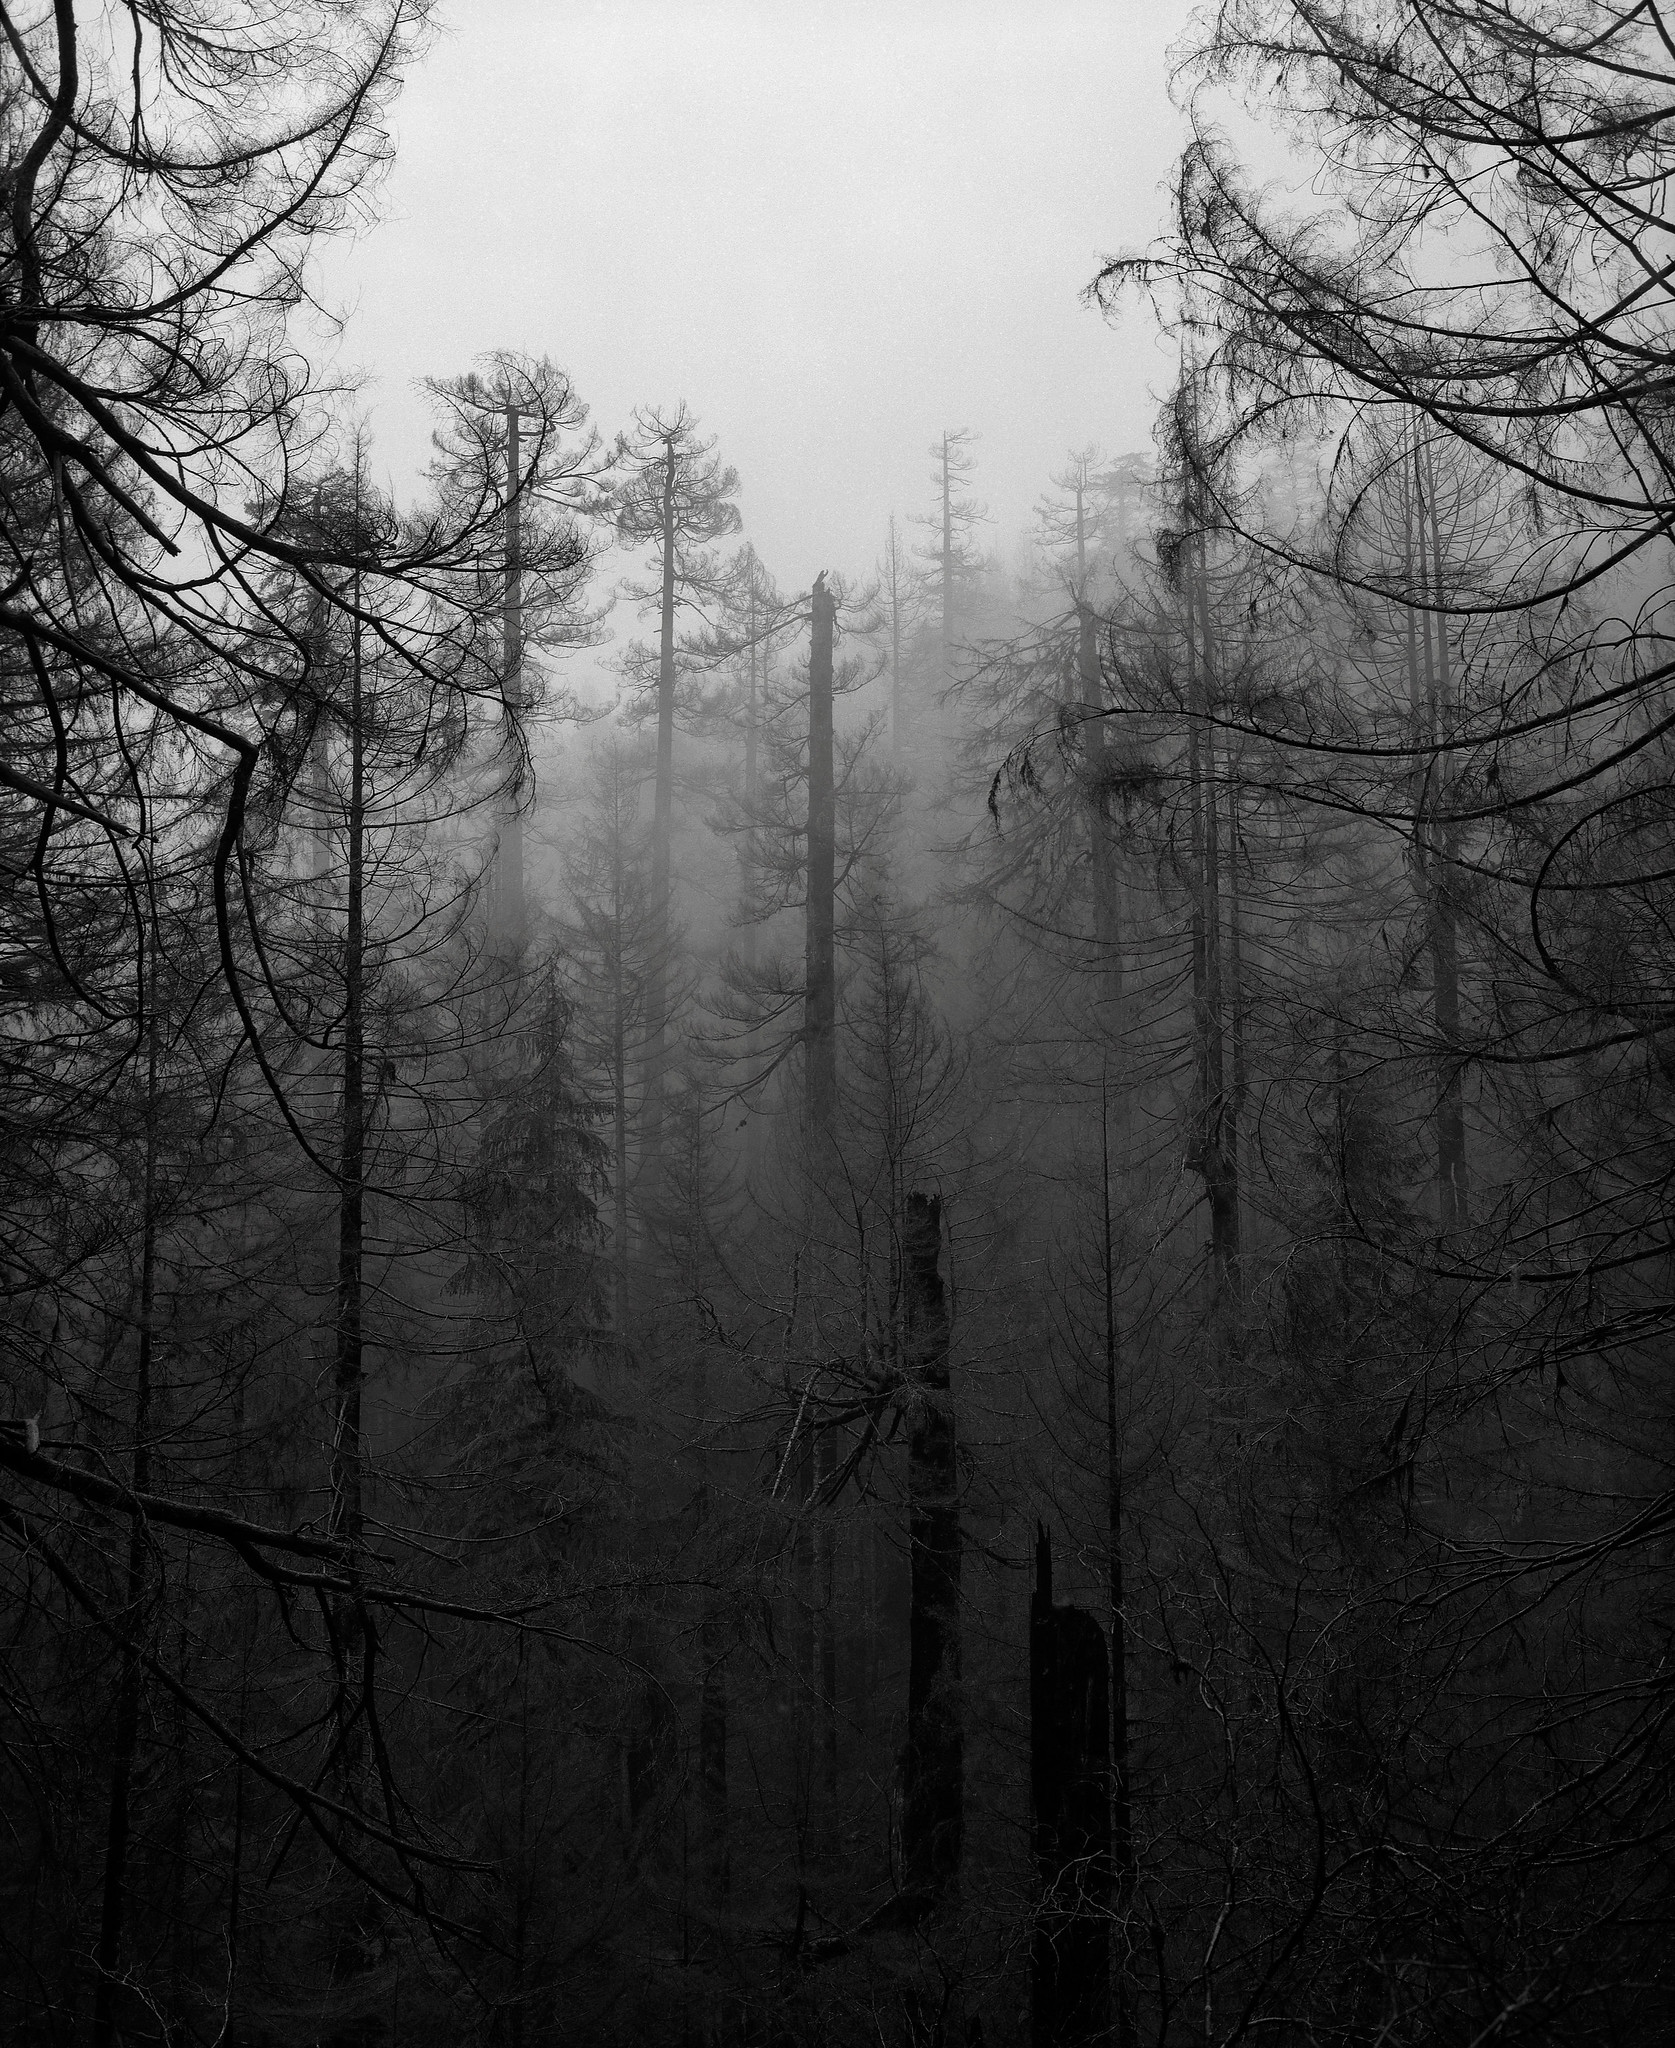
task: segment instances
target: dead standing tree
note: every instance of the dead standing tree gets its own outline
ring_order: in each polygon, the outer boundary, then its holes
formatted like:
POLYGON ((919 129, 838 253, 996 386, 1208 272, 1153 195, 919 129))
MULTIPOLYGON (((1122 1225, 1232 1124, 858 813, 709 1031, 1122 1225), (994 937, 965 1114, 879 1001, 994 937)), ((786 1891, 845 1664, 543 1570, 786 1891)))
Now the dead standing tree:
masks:
POLYGON ((617 459, 624 473, 615 498, 617 531, 626 546, 648 546, 656 583, 627 586, 628 595, 657 610, 659 638, 654 662, 643 649, 629 656, 637 681, 650 690, 657 724, 651 879, 653 942, 646 991, 647 1072, 642 1117, 642 1161, 653 1192, 660 1168, 664 1088, 669 1057, 670 1008, 668 958, 672 921, 672 856, 675 734, 678 678, 676 622, 681 609, 703 615, 729 592, 728 577, 711 551, 714 543, 740 530, 740 516, 733 500, 740 485, 736 471, 713 458, 714 443, 699 438, 696 422, 683 404, 670 415, 652 408, 636 414, 633 436, 618 436, 617 459))
POLYGON ((1067 500, 1040 502, 1037 517, 1044 541, 1054 549, 1071 600, 1075 629, 1074 664, 1066 664, 1063 688, 1066 710, 1079 726, 1087 818, 1091 932, 1099 1020, 1108 1048, 1121 1047, 1123 979, 1120 880, 1112 812, 1112 769, 1106 731, 1109 703, 1102 644, 1106 637, 1115 553, 1127 541, 1128 500, 1133 488, 1131 469, 1107 465, 1094 448, 1073 452, 1066 468, 1051 479, 1067 500))
POLYGON ((892 759, 898 767, 902 764, 908 735, 908 717, 902 671, 903 628, 913 621, 919 579, 912 569, 895 514, 890 514, 884 552, 877 564, 878 593, 882 608, 888 618, 890 649, 890 730, 892 759))
MULTIPOLYGON (((805 1099, 810 1164, 817 1181, 827 1168, 838 1099, 836 1023, 836 826, 834 772, 834 643, 837 605, 821 572, 811 591, 805 985, 804 1013, 805 1099)), ((831 1846, 835 1846, 838 1794, 836 1620, 836 1529, 828 1514, 813 1527, 817 1589, 814 1605, 819 1708, 823 1821, 831 1846)), ((830 1429, 805 1436, 804 1499, 809 1513, 830 1490, 835 1467, 835 1437, 830 1429)))
POLYGON ((491 948, 501 965, 514 968, 522 959, 528 930, 522 822, 530 791, 526 721, 539 706, 539 677, 528 662, 531 648, 551 651, 589 644, 599 622, 579 601, 594 555, 588 524, 609 509, 603 490, 608 465, 600 440, 567 376, 550 362, 501 351, 488 358, 482 371, 427 382, 426 390, 442 417, 433 437, 432 483, 455 517, 467 514, 484 527, 484 558, 477 565, 479 596, 490 607, 498 597, 499 646, 485 652, 485 664, 498 671, 499 718, 498 773, 503 784, 493 850, 489 914, 491 948))
POLYGON ((944 431, 930 449, 938 501, 936 512, 914 516, 914 523, 929 530, 930 539, 917 553, 926 566, 926 580, 936 591, 939 605, 940 683, 944 689, 953 681, 955 651, 968 622, 966 600, 982 563, 972 539, 973 529, 987 517, 986 507, 971 496, 967 486, 975 467, 971 430, 944 431))

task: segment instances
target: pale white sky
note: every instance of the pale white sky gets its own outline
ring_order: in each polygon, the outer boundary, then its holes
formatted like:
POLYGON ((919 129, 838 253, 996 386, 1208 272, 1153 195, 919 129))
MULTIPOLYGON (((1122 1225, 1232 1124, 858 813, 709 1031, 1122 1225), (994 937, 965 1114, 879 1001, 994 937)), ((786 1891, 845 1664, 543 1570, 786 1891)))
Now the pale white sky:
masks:
POLYGON ((1172 359, 1138 307, 1116 331, 1078 301, 1101 253, 1146 242, 1163 219, 1165 180, 1181 131, 1166 91, 1165 50, 1186 26, 1186 0, 444 0, 442 33, 396 104, 397 157, 376 227, 327 254, 319 277, 326 302, 349 315, 339 360, 365 371, 376 466, 407 496, 429 432, 414 381, 461 370, 495 346, 549 354, 567 369, 607 435, 640 403, 689 402, 741 474, 747 533, 788 590, 824 567, 864 576, 878 552, 887 516, 929 507, 927 444, 946 425, 979 431, 977 488, 995 516, 991 538, 1006 544, 1069 449, 1095 440, 1112 452, 1148 444, 1153 401, 1172 379, 1172 359))

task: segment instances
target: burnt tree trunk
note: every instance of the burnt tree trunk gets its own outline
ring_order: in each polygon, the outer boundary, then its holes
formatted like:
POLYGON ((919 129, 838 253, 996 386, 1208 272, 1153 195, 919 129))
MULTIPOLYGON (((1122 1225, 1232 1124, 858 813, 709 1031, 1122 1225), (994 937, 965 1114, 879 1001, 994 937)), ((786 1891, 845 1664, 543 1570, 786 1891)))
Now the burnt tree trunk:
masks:
MULTIPOLYGON (((507 735, 513 749, 522 743, 517 730, 522 710, 522 588, 520 416, 515 402, 508 402, 505 413, 507 506, 505 580, 502 617, 503 713, 507 735)), ((520 959, 526 935, 525 885, 521 809, 522 794, 516 779, 511 789, 497 849, 491 892, 497 950, 509 962, 520 959)))
POLYGON ((1110 814, 1110 792, 1104 716, 1104 688, 1100 664, 1097 616, 1084 590, 1077 600, 1077 665, 1086 748, 1093 927, 1100 1027, 1107 1043, 1120 1037, 1122 1027, 1122 973, 1116 849, 1110 814))
POLYGON ((612 862, 612 915, 610 949, 611 997, 611 1067, 613 1135, 613 1206, 615 1309, 619 1363, 625 1366, 628 1358, 631 1284, 629 1197, 628 1025, 624 944, 626 887, 623 824, 618 800, 613 801, 612 862))
MULTIPOLYGON (((727 1665, 731 1632, 717 1552, 709 1363, 702 1346, 695 1353, 693 1404, 698 1433, 698 1480, 695 1518, 697 1551, 705 1581, 699 1632, 700 1674, 698 1773, 701 1878, 706 1921, 711 1935, 726 1906, 731 1881, 727 1771, 728 1717, 727 1665)), ((702 1103, 697 1088, 688 1092, 691 1158, 690 1255, 686 1284, 691 1298, 702 1299, 706 1284, 701 1256, 706 1234, 702 1103)))
POLYGON ((675 692, 676 493, 679 458, 674 438, 666 440, 663 464, 661 518, 662 559, 655 780, 651 888, 651 941, 646 980, 646 1049, 642 1166, 654 1196, 661 1171, 664 1072, 667 1058, 668 1010, 668 963, 671 923, 671 866, 675 692))
POLYGON ((1109 1947, 1112 1892, 1108 1673, 1106 1634, 1093 1617, 1076 1608, 1053 1605, 1050 1539, 1045 1527, 1038 1532, 1030 1626, 1032 1840, 1040 1892, 1032 1944, 1032 2048, 1075 2048, 1109 2039, 1111 2023, 1109 1947))
POLYGON ((961 1555, 955 1425, 950 1389, 948 1321, 940 1272, 940 1202, 915 1192, 907 1200, 903 1239, 911 1393, 909 1415, 910 1557, 909 1690, 902 1821, 902 1851, 907 1887, 929 1893, 941 1891, 958 1877, 963 1835, 963 1733, 960 1692, 961 1655, 960 1606, 961 1555))
MULTIPOLYGON (((344 1544, 346 1577, 357 1579, 364 1512, 364 1263, 367 1120, 365 1081, 365 770, 362 654, 358 618, 352 628, 348 715, 350 766, 346 827, 346 902, 335 1348, 328 1532, 344 1544)), ((336 1671, 335 1730, 332 1759, 348 1800, 358 1803, 364 1746, 366 1615, 356 1595, 334 1595, 329 1609, 336 1671)), ((340 1956, 346 1969, 361 1968, 365 1955, 354 1943, 359 1932, 353 1914, 342 1923, 340 1956)))
MULTIPOLYGON (((835 605, 822 573, 814 582, 811 603, 806 931, 805 1078, 811 1164, 817 1177, 822 1176, 837 1103, 835 1012, 835 823, 833 710, 835 605)), ((814 1549, 812 1681, 817 1691, 819 1724, 818 1832, 827 1853, 835 1851, 837 1792, 836 1530, 829 1513, 819 1512, 835 1470, 835 1444, 829 1431, 820 1431, 815 1441, 808 1499, 814 1549)))
POLYGON ((364 1235, 366 1118, 364 1062, 364 884, 365 786, 360 635, 357 621, 353 635, 349 713, 350 780, 346 825, 346 922, 344 946, 343 1061, 340 1138, 337 1299, 334 1387, 336 1404, 331 1473, 330 1533, 344 1541, 352 1557, 358 1551, 362 1520, 363 1239, 364 1235))
POLYGON ((891 625, 891 745, 894 761, 900 765, 904 751, 904 706, 901 671, 901 636, 902 612, 900 552, 895 520, 893 513, 890 522, 886 568, 888 583, 891 625))
MULTIPOLYGON (((744 803, 746 819, 755 821, 759 799, 760 715, 758 685, 758 604, 757 567, 752 561, 749 588, 746 718, 744 728, 744 803)), ((741 910, 746 920, 739 935, 740 950, 747 963, 754 965, 757 951, 757 923, 758 880, 753 830, 739 839, 740 894, 741 910)))
POLYGON ((1120 1332, 1116 1304, 1116 1256, 1113 1229, 1107 1107, 1102 1086, 1104 1359, 1107 1472, 1107 1546, 1110 1617, 1110 1728, 1111 1848, 1119 1949, 1116 1979, 1113 2039, 1116 2048, 1130 2048, 1133 2035, 1127 1918, 1134 1896, 1136 1880, 1131 1797, 1124 1574, 1122 1434, 1119 1415, 1120 1332))
POLYGON ((730 1890, 729 1814, 727 1770, 727 1730, 728 1702, 726 1672, 729 1632, 717 1595, 707 1595, 700 1630, 700 1650, 703 1666, 700 1708, 699 1747, 704 1880, 707 1902, 712 1912, 724 1911, 730 1890))
POLYGON ((954 574, 949 434, 943 433, 941 455, 941 536, 940 569, 942 681, 945 687, 952 682, 952 653, 954 634, 954 574))
POLYGON ((1438 1224, 1444 1233, 1465 1222, 1467 1213, 1467 1169, 1460 1048, 1457 927, 1449 880, 1452 833, 1436 826, 1431 814, 1448 808, 1448 758, 1439 750, 1451 720, 1449 654, 1446 630, 1443 553, 1435 499, 1434 468, 1420 444, 1416 422, 1410 422, 1408 456, 1403 465, 1403 541, 1407 658, 1415 750, 1415 865, 1433 973, 1433 1018, 1436 1040, 1436 1128, 1438 1224))
MULTIPOLYGON (((1440 1224, 1444 1231, 1467 1222, 1467 1167, 1461 1054, 1457 920, 1452 891, 1452 876, 1457 848, 1455 828, 1445 824, 1433 838, 1430 902, 1430 933, 1439 1053, 1437 1132, 1440 1224)), ((1444 601, 1444 565, 1434 466, 1428 446, 1425 455, 1425 481, 1430 512, 1432 584, 1436 604, 1436 693, 1431 729, 1438 746, 1446 745, 1453 723, 1450 657, 1444 601)), ((1438 807, 1446 814, 1451 804, 1451 763, 1447 752, 1438 752, 1436 778, 1438 807)))
MULTIPOLYGON (((138 1744, 142 1682, 140 1647, 151 1576, 150 1548, 144 1518, 136 1508, 129 1525, 123 1645, 114 1737, 92 2025, 93 2048, 110 2048, 116 2032, 116 1995, 121 1955, 134 1762, 138 1744)), ((136 1496, 149 1488, 151 1477, 152 1336, 155 1311, 158 1048, 158 935, 155 917, 151 921, 147 992, 146 1093, 137 1361, 133 1409, 132 1487, 136 1496)))
POLYGON ((836 1108, 835 971, 835 816, 833 748, 833 653, 835 605, 821 574, 813 586, 810 667, 806 930, 805 1058, 806 1096, 811 1142, 817 1147, 829 1130, 836 1108))
POLYGON ((1200 1050, 1204 1112, 1204 1173, 1210 1210, 1212 1262, 1217 1303, 1225 1306, 1237 1292, 1239 1280, 1240 1228, 1236 1143, 1226 1069, 1226 997, 1223 943, 1221 815, 1214 630, 1206 548, 1201 535, 1196 548, 1196 592, 1200 613, 1199 705, 1204 772, 1201 888, 1204 896, 1204 1024, 1200 1050))

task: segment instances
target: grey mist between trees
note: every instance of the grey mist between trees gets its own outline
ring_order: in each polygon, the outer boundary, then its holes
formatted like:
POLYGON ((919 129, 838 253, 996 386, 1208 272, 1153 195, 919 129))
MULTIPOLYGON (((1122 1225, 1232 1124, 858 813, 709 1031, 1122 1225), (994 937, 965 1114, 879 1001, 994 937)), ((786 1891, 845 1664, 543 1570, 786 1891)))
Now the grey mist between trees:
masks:
POLYGON ((1675 706, 1672 689, 1675 30, 1656 6, 1233 0, 1201 13, 825 1, 806 10, 303 0, 109 9, 43 0, 0 38, 0 866, 0 2035, 22 2043, 170 2048, 1006 2048, 1620 2044, 1671 2034, 1675 1468, 1675 706))

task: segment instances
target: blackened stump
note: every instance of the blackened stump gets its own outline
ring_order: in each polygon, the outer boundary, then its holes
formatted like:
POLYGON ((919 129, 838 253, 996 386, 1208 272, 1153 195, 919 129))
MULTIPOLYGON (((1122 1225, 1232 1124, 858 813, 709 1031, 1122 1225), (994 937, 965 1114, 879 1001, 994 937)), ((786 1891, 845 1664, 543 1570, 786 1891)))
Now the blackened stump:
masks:
POLYGON ((1108 1668, 1105 1630, 1079 1608, 1053 1605, 1050 1538, 1044 1526, 1038 1533, 1030 1628, 1032 1844, 1041 1888, 1032 1945, 1032 2048, 1074 2048, 1108 2039, 1111 2025, 1109 1952, 1112 1893, 1108 1668))

